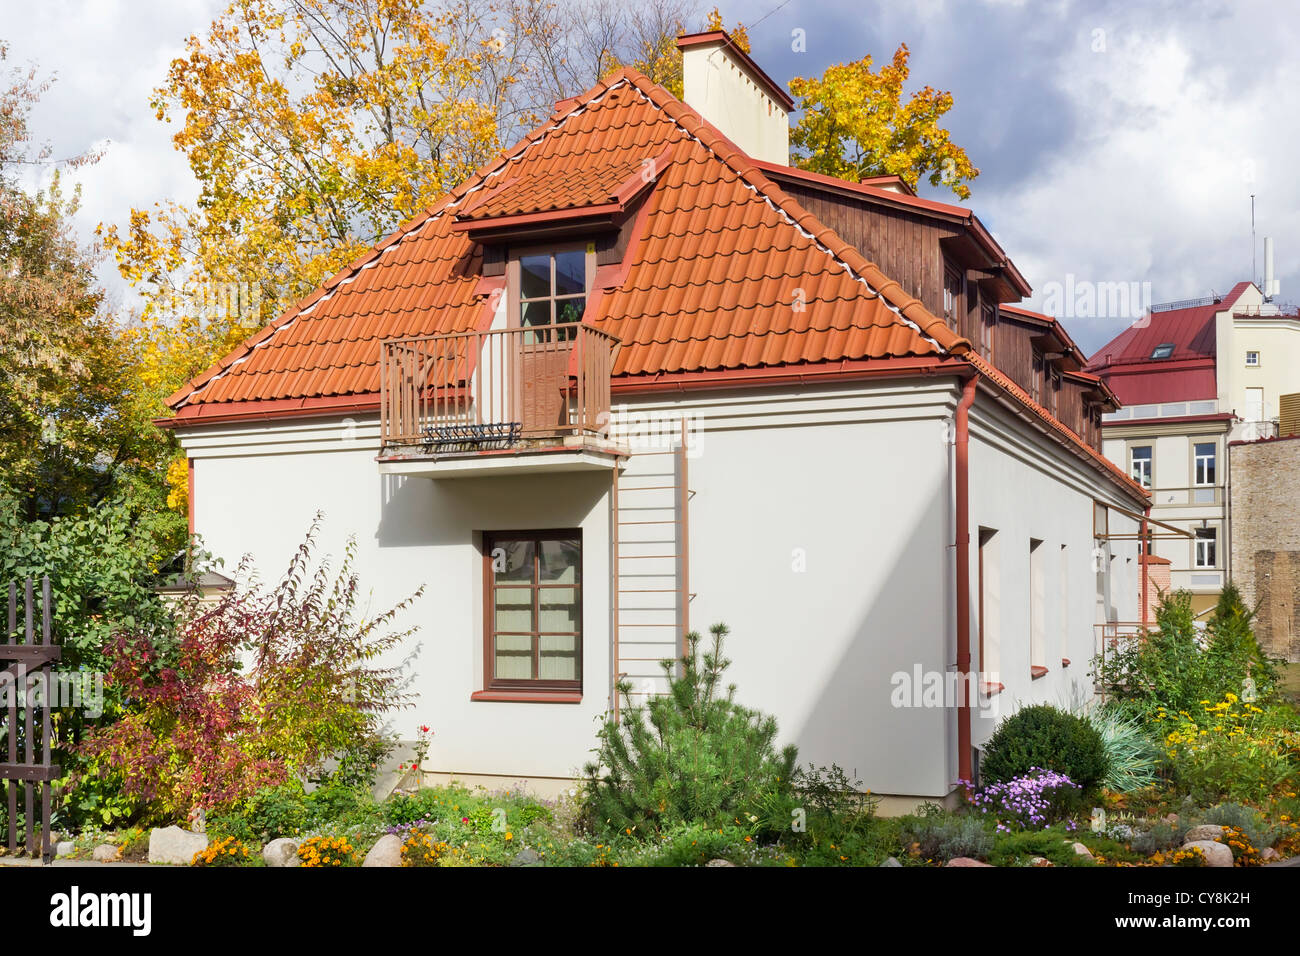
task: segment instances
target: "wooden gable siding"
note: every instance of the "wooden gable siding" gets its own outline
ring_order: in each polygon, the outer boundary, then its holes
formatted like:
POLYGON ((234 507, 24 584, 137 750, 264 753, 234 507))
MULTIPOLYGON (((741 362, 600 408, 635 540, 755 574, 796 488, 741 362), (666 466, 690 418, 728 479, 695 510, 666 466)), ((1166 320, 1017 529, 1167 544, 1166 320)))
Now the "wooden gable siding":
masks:
MULTIPOLYGON (((782 183, 782 189, 897 282, 910 294, 915 296, 936 316, 943 316, 944 259, 940 245, 941 239, 959 234, 959 227, 941 224, 903 211, 891 210, 790 183, 782 183)), ((959 317, 965 311, 963 302, 957 309, 959 317)))
POLYGON ((999 312, 994 337, 994 364, 1017 384, 1031 395, 1041 395, 1041 385, 1035 383, 1035 373, 1033 361, 1034 349, 1031 339, 1042 332, 1040 328, 1016 321, 1014 316, 1005 312, 999 312))

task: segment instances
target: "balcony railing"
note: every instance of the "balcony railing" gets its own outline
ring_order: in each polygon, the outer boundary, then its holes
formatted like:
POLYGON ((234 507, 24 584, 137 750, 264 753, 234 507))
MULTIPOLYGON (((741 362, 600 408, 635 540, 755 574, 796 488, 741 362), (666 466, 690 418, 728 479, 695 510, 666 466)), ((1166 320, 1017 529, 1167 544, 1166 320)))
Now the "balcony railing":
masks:
POLYGON ((385 452, 429 453, 536 447, 551 440, 602 434, 607 430, 610 410, 610 375, 618 339, 591 326, 572 323, 388 340, 381 343, 381 435, 385 452))

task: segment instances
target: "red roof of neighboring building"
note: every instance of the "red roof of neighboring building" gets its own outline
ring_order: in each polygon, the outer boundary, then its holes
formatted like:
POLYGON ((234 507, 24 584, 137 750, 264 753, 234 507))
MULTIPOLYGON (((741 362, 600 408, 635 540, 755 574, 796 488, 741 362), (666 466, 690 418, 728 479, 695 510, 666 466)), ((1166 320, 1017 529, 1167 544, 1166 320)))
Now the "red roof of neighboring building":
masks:
POLYGON ((1229 309, 1251 284, 1239 281, 1228 294, 1209 303, 1149 313, 1094 353, 1094 359, 1088 370, 1103 377, 1125 405, 1146 404, 1214 399, 1218 396, 1215 369, 1216 343, 1215 315, 1229 309), (1151 358, 1160 345, 1174 346, 1166 358, 1151 358))

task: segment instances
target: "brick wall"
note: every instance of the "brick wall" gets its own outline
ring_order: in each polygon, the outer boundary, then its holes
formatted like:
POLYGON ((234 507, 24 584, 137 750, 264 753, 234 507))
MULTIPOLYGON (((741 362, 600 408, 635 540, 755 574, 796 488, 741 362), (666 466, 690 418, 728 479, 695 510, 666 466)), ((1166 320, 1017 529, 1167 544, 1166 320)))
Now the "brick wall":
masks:
POLYGON ((1292 661, 1300 661, 1300 474, 1300 440, 1284 439, 1229 445, 1229 460, 1232 576, 1248 606, 1259 605, 1254 631, 1266 653, 1292 661))

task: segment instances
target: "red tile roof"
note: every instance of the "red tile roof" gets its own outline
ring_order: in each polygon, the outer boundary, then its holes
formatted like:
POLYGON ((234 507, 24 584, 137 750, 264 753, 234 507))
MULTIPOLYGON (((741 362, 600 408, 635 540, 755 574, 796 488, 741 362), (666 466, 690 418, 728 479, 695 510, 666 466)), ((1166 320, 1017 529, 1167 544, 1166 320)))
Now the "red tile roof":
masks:
MULTIPOLYGON (((694 374, 707 376, 826 369, 832 363, 947 367, 968 362, 1094 463, 1099 462, 1129 490, 1138 487, 992 366, 970 353, 970 344, 775 184, 755 162, 691 109, 632 69, 613 74, 579 99, 562 101, 546 124, 377 245, 167 400, 176 413, 167 423, 232 420, 252 410, 268 418, 374 405, 379 391, 380 340, 481 329, 490 321, 479 246, 465 233, 464 222, 601 205, 645 184, 641 171, 650 165, 650 187, 622 267, 602 272, 611 285, 591 298, 585 321, 622 340, 614 371, 616 387, 694 374)), ((893 200, 912 198, 876 189, 893 200)))
POLYGON ((478 327, 484 318, 479 248, 454 227, 457 218, 590 203, 618 191, 650 161, 660 161, 642 232, 629 254, 627 274, 619 286, 601 297, 585 320, 622 338, 615 376, 889 357, 959 355, 970 346, 919 302, 772 183, 749 158, 686 106, 633 70, 623 70, 608 78, 572 106, 392 235, 168 400, 183 416, 197 404, 377 394, 380 339, 463 331, 478 327), (547 198, 539 186, 547 180, 560 184, 556 197, 547 198))

